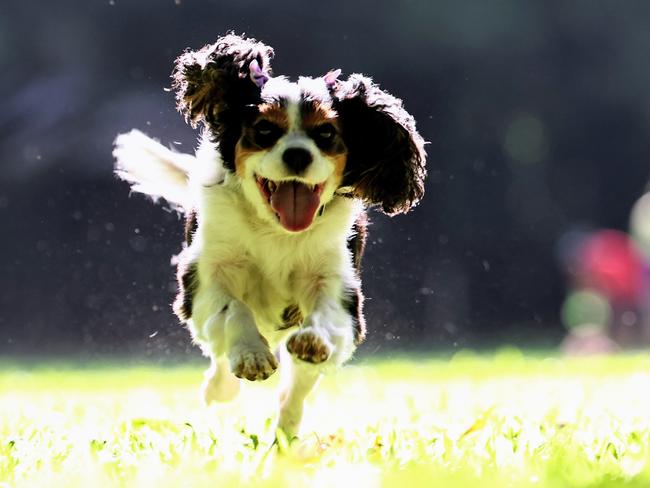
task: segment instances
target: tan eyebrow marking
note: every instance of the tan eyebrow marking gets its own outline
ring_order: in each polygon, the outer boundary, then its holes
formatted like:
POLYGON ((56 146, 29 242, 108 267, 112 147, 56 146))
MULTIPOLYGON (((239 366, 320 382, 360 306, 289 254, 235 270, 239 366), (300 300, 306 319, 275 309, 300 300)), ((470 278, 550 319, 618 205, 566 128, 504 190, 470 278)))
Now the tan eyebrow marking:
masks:
POLYGON ((333 109, 317 102, 304 106, 302 112, 302 128, 307 131, 325 123, 329 123, 333 125, 338 129, 337 113, 333 109))
POLYGON ((289 120, 288 115, 285 108, 276 104, 272 104, 266 103, 259 106, 259 114, 258 121, 263 119, 273 123, 282 129, 286 131, 289 125, 289 120))

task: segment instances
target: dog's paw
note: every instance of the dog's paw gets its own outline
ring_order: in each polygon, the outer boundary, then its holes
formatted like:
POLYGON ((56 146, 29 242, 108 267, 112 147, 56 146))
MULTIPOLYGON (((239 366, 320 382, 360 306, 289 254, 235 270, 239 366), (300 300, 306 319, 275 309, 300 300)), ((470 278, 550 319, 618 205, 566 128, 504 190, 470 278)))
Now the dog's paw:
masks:
POLYGON ((232 372, 236 377, 254 381, 264 380, 271 376, 276 370, 278 366, 277 358, 267 349, 263 349, 257 350, 245 349, 231 355, 230 362, 232 372))
POLYGON ((309 328, 305 328, 298 331, 289 337, 286 346, 290 354, 303 361, 316 364, 326 361, 331 356, 331 348, 328 344, 325 339, 321 337, 319 333, 314 330, 309 328))

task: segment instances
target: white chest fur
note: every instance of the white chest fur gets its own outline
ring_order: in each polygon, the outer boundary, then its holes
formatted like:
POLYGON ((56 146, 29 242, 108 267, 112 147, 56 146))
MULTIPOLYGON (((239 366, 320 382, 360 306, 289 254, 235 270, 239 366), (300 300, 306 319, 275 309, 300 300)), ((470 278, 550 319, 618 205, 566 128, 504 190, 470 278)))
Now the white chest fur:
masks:
POLYGON ((228 180, 224 183, 201 188, 198 206, 198 229, 190 250, 198 259, 198 276, 201 287, 217 284, 232 297, 247 305, 253 314, 259 330, 272 344, 281 339, 282 315, 287 307, 297 305, 304 317, 312 313, 318 296, 325 290, 328 296, 342 297, 345 288, 357 282, 347 245, 352 226, 362 208, 358 201, 341 197, 335 198, 327 205, 309 230, 301 233, 290 233, 270 224, 258 216, 255 208, 244 198, 236 181, 228 180))

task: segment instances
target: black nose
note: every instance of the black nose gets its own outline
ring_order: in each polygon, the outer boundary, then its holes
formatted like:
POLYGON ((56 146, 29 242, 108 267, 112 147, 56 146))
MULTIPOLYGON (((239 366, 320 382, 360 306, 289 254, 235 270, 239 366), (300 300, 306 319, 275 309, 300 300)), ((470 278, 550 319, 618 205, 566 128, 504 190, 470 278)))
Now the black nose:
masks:
POLYGON ((282 158, 287 167, 296 174, 301 174, 311 163, 313 158, 310 152, 302 148, 289 148, 284 151, 282 158))

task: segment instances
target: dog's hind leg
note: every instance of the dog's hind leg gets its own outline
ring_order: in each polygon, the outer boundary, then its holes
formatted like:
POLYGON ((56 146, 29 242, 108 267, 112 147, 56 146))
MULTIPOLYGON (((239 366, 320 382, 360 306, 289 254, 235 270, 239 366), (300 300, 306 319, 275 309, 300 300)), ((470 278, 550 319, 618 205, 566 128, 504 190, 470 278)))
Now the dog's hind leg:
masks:
POLYGON ((223 357, 219 358, 211 358, 211 366, 205 373, 204 381, 201 388, 203 397, 206 404, 210 404, 214 402, 226 402, 235 398, 239 392, 240 386, 240 380, 232 374, 227 360, 223 357))
POLYGON ((199 287, 194 297, 192 318, 186 322, 194 340, 201 348, 204 354, 210 358, 211 364, 204 374, 204 380, 201 387, 201 393, 206 404, 230 401, 238 395, 241 380, 233 375, 228 363, 225 325, 227 316, 228 304, 228 298, 220 292, 220 287, 214 285, 210 286, 199 287))
POLYGON ((199 344, 204 354, 210 358, 211 364, 204 374, 204 380, 201 387, 201 393, 204 401, 208 405, 215 402, 226 402, 236 398, 240 388, 240 380, 232 374, 225 353, 224 322, 225 318, 223 313, 215 313, 198 327, 194 317, 187 322, 195 343, 199 344))
POLYGON ((312 391, 322 374, 322 367, 296 359, 287 351, 285 347, 281 345, 280 349, 281 361, 281 373, 280 410, 278 422, 278 428, 282 431, 289 441, 298 434, 302 418, 305 398, 312 391))
POLYGON ((331 299, 323 296, 317 303, 314 311, 309 315, 301 328, 289 336, 285 344, 280 347, 283 381, 280 400, 280 411, 278 427, 284 431, 286 436, 290 439, 297 434, 302 416, 304 400, 308 393, 312 390, 322 373, 338 366, 350 358, 355 348, 354 340, 355 332, 355 319, 343 305, 341 300, 331 299))

